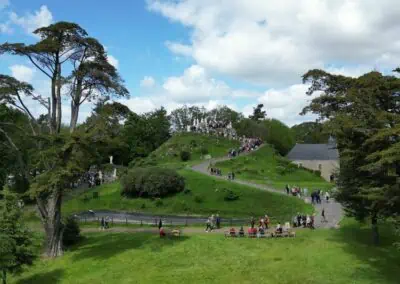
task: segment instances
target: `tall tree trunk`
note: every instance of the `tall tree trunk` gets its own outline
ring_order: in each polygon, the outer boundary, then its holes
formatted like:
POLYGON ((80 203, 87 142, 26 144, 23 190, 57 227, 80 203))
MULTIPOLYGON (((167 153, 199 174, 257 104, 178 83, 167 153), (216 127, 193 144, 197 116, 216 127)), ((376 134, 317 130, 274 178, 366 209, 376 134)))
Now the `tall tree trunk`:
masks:
POLYGON ((46 238, 46 253, 48 257, 54 258, 63 255, 62 244, 63 225, 61 221, 61 211, 62 195, 59 190, 54 190, 46 199, 37 198, 37 204, 41 215, 45 230, 46 238))
POLYGON ((58 72, 57 83, 57 90, 56 88, 57 96, 57 111, 56 120, 57 125, 56 129, 56 133, 59 133, 61 128, 62 114, 62 110, 61 91, 62 84, 61 79, 61 65, 58 65, 58 69, 57 74, 58 72))
POLYGON ((71 114, 70 129, 70 133, 73 133, 77 125, 78 118, 79 114, 79 104, 74 103, 73 99, 71 102, 71 114))
POLYGON ((373 215, 371 220, 372 232, 373 244, 375 245, 379 245, 380 240, 378 227, 378 223, 377 216, 375 215, 373 215))
POLYGON ((51 116, 49 116, 50 124, 51 125, 50 132, 53 133, 55 132, 56 128, 56 110, 57 104, 56 85, 56 78, 57 77, 53 76, 51 84, 51 116))

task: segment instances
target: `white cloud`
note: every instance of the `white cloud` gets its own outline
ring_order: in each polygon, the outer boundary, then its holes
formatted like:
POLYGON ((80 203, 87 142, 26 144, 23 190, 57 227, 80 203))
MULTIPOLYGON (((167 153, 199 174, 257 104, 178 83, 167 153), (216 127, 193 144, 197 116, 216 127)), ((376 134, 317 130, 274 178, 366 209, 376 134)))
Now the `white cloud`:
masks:
POLYGON ((155 86, 155 82, 156 83, 154 78, 150 76, 145 76, 140 82, 140 86, 146 88, 151 88, 155 86))
POLYGON ((188 56, 188 57, 192 55, 192 47, 187 45, 184 45, 179 43, 167 41, 166 44, 166 45, 170 51, 174 53, 179 55, 188 56))
POLYGON ((11 71, 13 77, 20 81, 31 83, 35 72, 35 70, 31 68, 24 65, 12 65, 14 66, 10 66, 9 68, 11 71))
MULTIPOLYGON (((300 116, 299 114, 304 107, 308 105, 311 100, 317 96, 315 93, 311 96, 306 95, 306 92, 309 86, 301 84, 296 84, 289 87, 281 89, 271 89, 266 91, 262 96, 258 98, 257 103, 263 103, 269 118, 275 118, 291 126, 300 123, 304 121, 315 120, 316 116, 308 114, 304 116, 300 116)), ((247 115, 251 114, 253 110, 254 105, 249 105, 244 107, 244 113, 247 115)))
POLYGON ((38 11, 36 11, 32 14, 33 13, 28 13, 24 16, 19 16, 14 12, 13 11, 10 15, 10 21, 15 24, 20 26, 24 29, 27 34, 33 35, 32 32, 37 29, 43 27, 49 26, 53 21, 53 17, 52 14, 48 8, 44 5, 42 5, 38 11))
POLYGON ((0 34, 10 34, 14 31, 13 30, 10 26, 9 22, 5 22, 7 23, 0 23, 0 34))
POLYGON ((119 60, 114 57, 115 56, 109 55, 107 57, 110 64, 114 66, 117 70, 119 66, 119 60))
POLYGON ((197 64, 209 71, 216 72, 250 82, 280 88, 300 82, 301 75, 311 68, 323 68, 339 62, 343 65, 375 67, 380 70, 386 68, 391 69, 400 62, 400 42, 397 38, 400 31, 400 6, 396 0, 377 1, 373 0, 288 0, 284 1, 262 0, 245 1, 241 0, 182 0, 178 1, 160 0, 148 0, 149 10, 159 13, 171 20, 182 24, 192 29, 190 46, 171 43, 167 45, 174 53, 191 55, 197 64))

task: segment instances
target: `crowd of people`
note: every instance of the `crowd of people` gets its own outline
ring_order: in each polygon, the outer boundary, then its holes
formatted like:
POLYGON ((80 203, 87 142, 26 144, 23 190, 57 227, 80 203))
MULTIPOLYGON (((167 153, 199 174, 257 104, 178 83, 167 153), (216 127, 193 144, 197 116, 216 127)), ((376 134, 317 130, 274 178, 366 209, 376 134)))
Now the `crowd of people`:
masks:
POLYGON ((241 146, 237 149, 233 149, 229 150, 228 155, 229 158, 235 157, 241 154, 242 153, 249 152, 257 149, 262 144, 262 140, 259 138, 240 138, 241 146))
POLYGON ((100 229, 103 230, 108 229, 109 227, 109 222, 110 218, 107 216, 106 218, 102 217, 100 221, 100 227, 101 225, 100 229))
POLYGON ((293 217, 293 227, 301 227, 306 228, 315 229, 315 214, 309 215, 297 213, 297 215, 293 217))
POLYGON ((222 176, 222 172, 221 169, 213 167, 211 167, 210 170, 211 175, 222 176))

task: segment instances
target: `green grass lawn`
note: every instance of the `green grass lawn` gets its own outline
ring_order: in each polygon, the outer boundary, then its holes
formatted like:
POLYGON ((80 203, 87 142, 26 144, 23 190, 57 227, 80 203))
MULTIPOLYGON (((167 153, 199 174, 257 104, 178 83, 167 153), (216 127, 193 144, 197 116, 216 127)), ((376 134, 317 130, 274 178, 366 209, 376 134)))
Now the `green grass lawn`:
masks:
POLYGON ((239 157, 235 159, 217 163, 216 167, 221 168, 224 173, 234 171, 238 179, 250 181, 271 186, 275 188, 284 190, 286 184, 299 186, 302 188, 307 187, 310 191, 317 188, 322 189, 330 189, 332 185, 309 171, 299 168, 295 169, 289 173, 285 174, 280 174, 277 168, 279 165, 278 160, 281 159, 269 145, 266 145, 257 151, 246 156, 239 157))
MULTIPOLYGON (((134 199, 121 198, 119 183, 107 184, 93 190, 99 191, 100 199, 94 199, 84 202, 84 194, 67 201, 63 204, 63 213, 68 214, 75 213, 91 209, 94 210, 111 210, 137 212, 147 212, 157 214, 200 215, 205 216, 218 213, 224 217, 242 217, 247 218, 253 215, 259 216, 267 214, 271 216, 272 220, 290 220, 298 212, 305 212, 309 213, 313 210, 311 206, 296 198, 290 198, 283 195, 267 192, 200 174, 190 170, 181 170, 180 172, 185 178, 186 184, 186 188, 190 189, 191 193, 180 193, 173 196, 162 199, 162 205, 157 206, 156 202, 149 199, 138 198, 134 199), (225 201, 224 197, 226 194, 224 189, 229 189, 239 195, 239 199, 234 201, 225 201)), ((93 195, 89 191, 88 196, 93 195)))
POLYGON ((149 156, 148 160, 158 165, 162 164, 181 165, 192 165, 202 160, 203 156, 202 149, 206 149, 208 153, 212 158, 221 157, 227 155, 229 149, 236 148, 240 146, 239 142, 227 139, 222 137, 202 135, 203 134, 187 133, 183 133, 175 135, 149 156), (191 158, 187 163, 182 163, 180 156, 180 152, 184 150, 191 152, 191 158))
POLYGON ((211 234, 189 235, 176 239, 160 239, 157 235, 141 233, 93 233, 85 235, 85 240, 56 260, 40 260, 18 277, 10 277, 10 283, 26 284, 33 283, 48 284, 85 283, 172 283, 254 283, 277 284, 398 284, 400 277, 400 253, 391 246, 389 237, 384 239, 381 247, 370 246, 370 230, 350 221, 339 230, 299 231, 295 239, 226 239, 221 235, 211 234))

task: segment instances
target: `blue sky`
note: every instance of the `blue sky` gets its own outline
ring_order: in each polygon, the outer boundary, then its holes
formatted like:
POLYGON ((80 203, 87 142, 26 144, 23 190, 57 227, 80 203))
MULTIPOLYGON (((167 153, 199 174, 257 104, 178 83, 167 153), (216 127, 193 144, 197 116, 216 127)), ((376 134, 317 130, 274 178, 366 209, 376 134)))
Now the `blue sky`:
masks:
MULTIPOLYGON (((124 101, 133 111, 144 112, 164 105, 169 111, 184 104, 204 105, 209 108, 225 104, 248 115, 256 103, 262 103, 266 106, 268 115, 279 119, 291 125, 307 120, 313 120, 313 116, 302 117, 297 115, 310 99, 304 94, 308 86, 301 84, 301 75, 311 68, 322 68, 334 73, 352 76, 358 76, 375 68, 381 71, 392 70, 400 60, 400 41, 398 42, 400 12, 394 0, 378 1, 368 0, 286 0, 277 2, 270 0, 144 0, 124 1, 118 0, 111 2, 88 0, 53 1, 47 0, 0 0, 0 41, 32 43, 37 40, 30 32, 37 27, 60 21, 77 22, 107 48, 110 61, 116 65, 131 94, 131 100, 124 101)), ((47 93, 48 83, 25 59, 2 55, 0 59, 0 72, 13 75, 34 85, 38 92, 47 93)), ((91 105, 86 105, 81 116, 82 121, 90 112, 91 105)))

